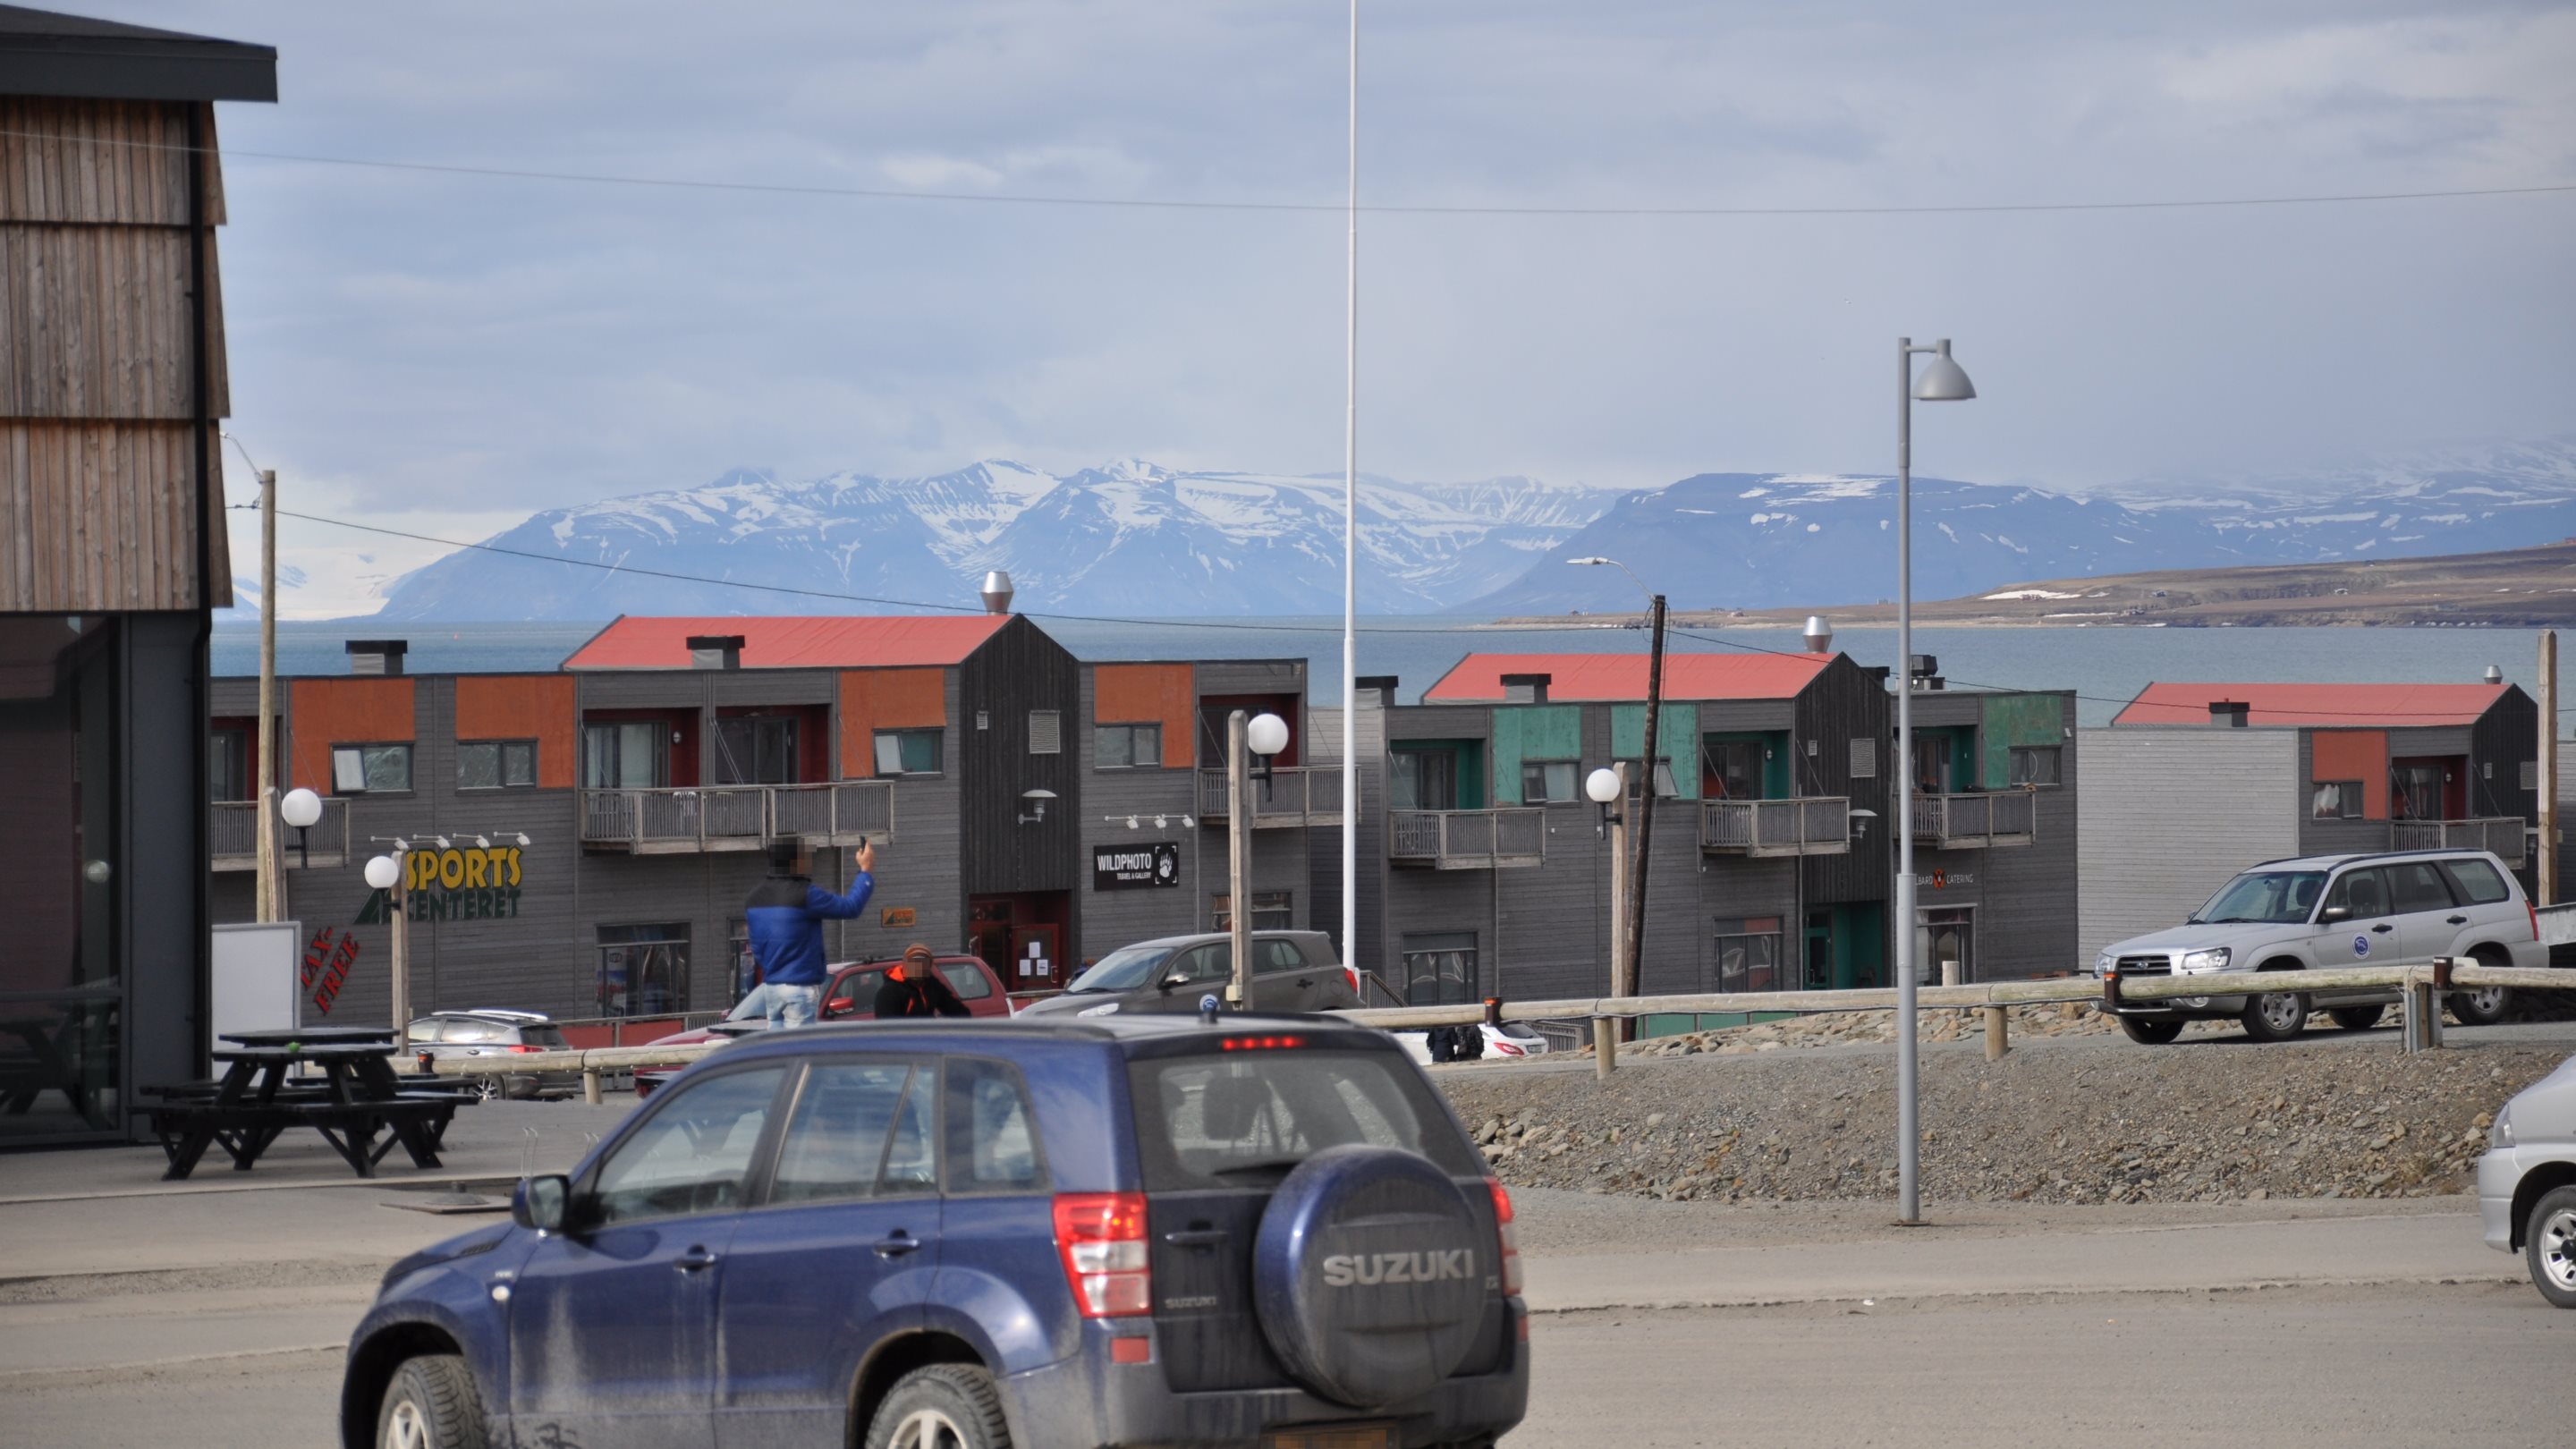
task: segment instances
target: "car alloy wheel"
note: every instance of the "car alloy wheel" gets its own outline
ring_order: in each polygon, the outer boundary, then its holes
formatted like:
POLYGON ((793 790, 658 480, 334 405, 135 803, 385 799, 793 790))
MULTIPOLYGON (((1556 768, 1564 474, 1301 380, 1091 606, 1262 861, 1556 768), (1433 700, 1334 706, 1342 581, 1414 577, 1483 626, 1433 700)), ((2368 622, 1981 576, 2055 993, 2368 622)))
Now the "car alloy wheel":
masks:
POLYGON ((435 1449, 426 1419, 416 1404, 406 1400, 396 1404, 387 1416, 381 1449, 435 1449))
POLYGON ((2510 988, 2489 986, 2450 994, 2446 1002, 2453 1017, 2462 1025, 2480 1026, 2497 1024, 2504 1019, 2510 998, 2510 988))
POLYGON ((2568 1202, 2545 1211, 2531 1234, 2531 1263, 2544 1291, 2554 1288, 2553 1301, 2576 1300, 2576 1202, 2568 1202))
POLYGON ((969 1441, 955 1422, 946 1413, 934 1408, 922 1408, 905 1415, 897 1424, 889 1442, 889 1449, 965 1449, 969 1441))

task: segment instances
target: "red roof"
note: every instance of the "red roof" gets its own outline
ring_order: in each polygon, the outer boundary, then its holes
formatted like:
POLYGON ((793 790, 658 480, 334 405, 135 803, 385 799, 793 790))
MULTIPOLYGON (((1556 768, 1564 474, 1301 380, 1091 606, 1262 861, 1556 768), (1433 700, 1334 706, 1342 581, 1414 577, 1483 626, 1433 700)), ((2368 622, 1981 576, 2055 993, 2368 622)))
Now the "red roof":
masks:
POLYGON ((2249 725, 2381 728, 2460 726, 2477 722, 2511 686, 2499 684, 2267 683, 2158 682, 2149 684, 2114 720, 2113 724, 2210 724, 2209 705, 2219 701, 2247 703, 2249 725))
MULTIPOLYGON (((1425 703, 1502 701, 1504 675, 1545 674, 1551 676, 1547 693, 1552 702, 1595 701, 1643 701, 1647 691, 1649 659, 1645 653, 1575 654, 1522 654, 1480 653, 1468 655, 1424 694, 1425 703)), ((1662 696, 1671 701, 1788 699, 1798 694, 1833 660, 1833 655, 1689 653, 1666 655, 1662 696)))
POLYGON ((963 661, 1010 620, 1008 616, 986 614, 941 617, 619 617, 565 661, 565 669, 685 669, 692 663, 686 641, 691 636, 743 636, 740 664, 744 669, 945 666, 963 661))

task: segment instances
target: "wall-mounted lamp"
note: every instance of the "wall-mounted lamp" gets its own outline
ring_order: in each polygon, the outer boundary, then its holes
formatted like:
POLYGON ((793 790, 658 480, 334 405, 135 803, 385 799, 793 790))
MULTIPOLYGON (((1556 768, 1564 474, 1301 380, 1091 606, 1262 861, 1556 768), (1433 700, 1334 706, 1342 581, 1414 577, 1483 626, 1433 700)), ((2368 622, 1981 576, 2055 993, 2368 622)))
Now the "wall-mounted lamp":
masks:
POLYGON ((1619 775, 1614 769, 1603 767, 1591 772, 1585 783, 1585 793, 1599 808, 1599 818, 1596 828, 1596 835, 1605 834, 1608 824, 1622 821, 1623 817, 1613 811, 1612 807, 1622 793, 1619 775))
POLYGON ((1031 803, 1033 813, 1018 814, 1017 824, 1024 825, 1043 822, 1046 816, 1047 803, 1057 797, 1054 792, 1040 788, 1025 791, 1020 798, 1031 803))
POLYGON ((1865 837, 1868 822, 1877 818, 1877 813, 1867 809, 1852 809, 1848 813, 1850 821, 1850 833, 1855 840, 1865 837))

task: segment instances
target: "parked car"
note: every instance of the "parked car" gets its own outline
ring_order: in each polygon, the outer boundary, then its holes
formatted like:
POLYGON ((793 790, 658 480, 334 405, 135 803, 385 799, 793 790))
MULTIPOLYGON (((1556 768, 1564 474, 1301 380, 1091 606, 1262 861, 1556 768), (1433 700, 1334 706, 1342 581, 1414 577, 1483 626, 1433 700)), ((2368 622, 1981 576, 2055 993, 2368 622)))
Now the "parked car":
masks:
MULTIPOLYGON (((432 1012, 411 1022, 406 1031, 406 1051, 416 1061, 474 1060, 570 1049, 556 1024, 545 1014, 503 1008, 432 1012)), ((548 1093, 568 1093, 581 1085, 578 1071, 563 1070, 502 1076, 479 1074, 469 1078, 485 1101, 503 1094, 526 1100, 548 1093)))
MULTIPOLYGON (((832 965, 819 1015, 822 1020, 873 1016, 873 1001, 895 959, 832 965)), ((1009 1016, 1014 1011, 996 973, 978 957, 970 955, 937 956, 936 967, 972 1017, 1009 1016)), ((654 1044, 695 1045, 741 1035, 746 1030, 765 1030, 765 1007, 755 989, 719 1023, 654 1039, 654 1044)), ((647 1097, 678 1074, 678 1067, 640 1068, 634 1074, 634 1090, 639 1098, 647 1097)))
POLYGON ((340 1406, 341 1443, 449 1449, 482 1444, 794 1443, 926 1446, 1189 1445, 1488 1446, 1523 1419, 1531 1369, 1510 1200, 1438 1093, 1381 1032, 1310 1017, 1152 1015, 916 1021, 761 1034, 697 1064, 566 1174, 524 1179, 509 1220, 449 1240, 395 1263, 350 1342, 340 1406))
MULTIPOLYGON (((2233 877, 2181 926, 2116 943, 2099 954, 2091 970, 2096 976, 2116 971, 2123 981, 2149 976, 2207 975, 2212 995, 2123 1005, 2118 1020, 2133 1041, 2169 1044, 2192 1019, 2237 1018, 2256 1040, 2284 1040, 2304 1030, 2312 1003, 2349 1031, 2367 1029, 2397 997, 2393 990, 2225 995, 2225 987, 2245 973, 2426 963, 2439 956, 2469 957, 2493 966, 2546 967, 2549 949, 2539 941, 2535 910, 2502 860, 2488 852, 2432 850, 2297 858, 2267 862, 2233 877)), ((2503 1018, 2510 991, 2493 987, 2450 994, 2447 1008, 2463 1024, 2486 1025, 2503 1018)))
MULTIPOLYGON (((1501 1024, 1478 1023, 1484 1037, 1485 1059, 1508 1059, 1545 1055, 1551 1048, 1546 1038, 1523 1022, 1506 1022, 1501 1024)), ((1390 1033, 1411 1059, 1420 1064, 1429 1065, 1432 1059, 1426 1031, 1404 1031, 1390 1033)))
POLYGON ((2484 1242, 2499 1251, 2524 1253, 2532 1282, 2546 1300, 2560 1308, 2576 1308, 2576 1057, 2571 1057, 2550 1075, 2522 1091, 2497 1111, 2489 1136, 2489 1149, 2479 1160, 2477 1175, 2484 1242))
MULTIPOLYGON (((1222 992, 1234 974, 1231 938, 1227 933, 1205 933, 1149 940, 1112 951, 1072 980, 1062 994, 1026 1005, 1022 1015, 1102 1017, 1121 1013, 1197 1012, 1201 995, 1222 992)), ((1314 1012, 1360 1007, 1357 973, 1340 964, 1329 936, 1315 931, 1256 931, 1250 936, 1254 965, 1252 1010, 1263 1012, 1314 1012)))

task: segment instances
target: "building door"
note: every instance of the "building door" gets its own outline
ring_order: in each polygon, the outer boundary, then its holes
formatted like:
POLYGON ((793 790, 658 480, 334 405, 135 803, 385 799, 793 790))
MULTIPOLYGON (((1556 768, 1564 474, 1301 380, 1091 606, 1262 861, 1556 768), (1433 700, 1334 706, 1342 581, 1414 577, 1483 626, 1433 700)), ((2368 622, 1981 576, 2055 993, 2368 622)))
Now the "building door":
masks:
POLYGON ((1016 926, 1011 930, 1011 966, 1004 976, 1011 989, 1042 989, 1062 984, 1068 975, 1063 968, 1060 928, 1054 924, 1041 922, 1016 926))
POLYGON ((977 895, 968 898, 967 949, 984 961, 1001 978, 1008 992, 1061 989, 1073 973, 1062 956, 1071 923, 1069 891, 977 895), (1040 949, 1035 957, 1028 953, 1032 944, 1040 949))
POLYGON ((647 720, 588 725, 585 730, 584 784, 590 788, 651 789, 668 783, 663 725, 647 720))
POLYGON ((1960 983, 1973 983, 1979 979, 1974 952, 1973 907, 1919 909, 1917 937, 1917 984, 1938 985, 1945 981, 1943 962, 1957 962, 1960 983))
POLYGON ((798 782, 797 720, 791 715, 721 717, 716 723, 715 783, 722 784, 783 784, 798 782))
POLYGON ((1457 756, 1449 749, 1398 749, 1391 751, 1390 808, 1444 811, 1458 809, 1457 756))
POLYGON ((2455 757, 2416 757, 2391 760, 2390 814, 2396 820, 2454 820, 2466 818, 2465 761, 2455 757))
POLYGON ((1804 990, 1831 990, 1836 986, 1834 964, 1835 960, 1830 912, 1809 912, 1806 920, 1804 960, 1805 964, 1804 990))

